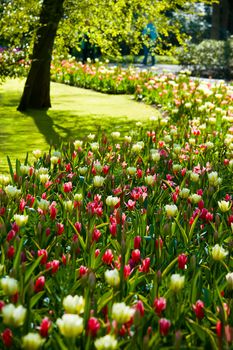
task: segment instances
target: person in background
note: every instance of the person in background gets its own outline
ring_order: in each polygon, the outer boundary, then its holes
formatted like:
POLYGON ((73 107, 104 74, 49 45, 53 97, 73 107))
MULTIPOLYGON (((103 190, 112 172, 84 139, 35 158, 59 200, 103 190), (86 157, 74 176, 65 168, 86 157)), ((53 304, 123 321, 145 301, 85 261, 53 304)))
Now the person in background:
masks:
POLYGON ((82 63, 86 63, 88 58, 92 61, 94 61, 95 57, 95 46, 90 43, 89 36, 86 34, 84 34, 83 39, 81 43, 82 62, 82 63))
POLYGON ((142 34, 144 43, 143 48, 144 54, 144 58, 142 63, 147 66, 147 62, 149 54, 151 55, 151 65, 154 65, 155 63, 155 51, 154 53, 156 42, 158 35, 156 28, 152 20, 149 21, 149 22, 143 30, 142 34))

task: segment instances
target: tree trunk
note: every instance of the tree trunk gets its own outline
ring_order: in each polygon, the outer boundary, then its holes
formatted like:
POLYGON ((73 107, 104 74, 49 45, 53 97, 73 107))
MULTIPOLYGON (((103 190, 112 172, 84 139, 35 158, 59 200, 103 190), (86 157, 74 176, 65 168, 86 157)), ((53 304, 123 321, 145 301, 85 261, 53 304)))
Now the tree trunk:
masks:
POLYGON ((40 16, 40 26, 37 31, 33 50, 31 66, 28 74, 23 93, 18 109, 20 111, 24 111, 29 108, 39 109, 42 108, 47 108, 51 107, 50 96, 50 69, 53 47, 58 25, 63 15, 63 6, 64 0, 43 0, 40 16))
POLYGON ((232 1, 229 0, 229 19, 228 28, 230 35, 233 35, 233 19, 232 21, 233 17, 233 5, 232 1))
POLYGON ((222 0, 221 18, 220 26, 221 28, 221 39, 226 39, 228 35, 228 30, 230 18, 230 10, 229 1, 227 0, 222 0))
MULTIPOLYGON (((218 40, 219 40, 220 28, 220 4, 216 4, 216 3, 212 5, 212 20, 211 35, 211 39, 218 40)), ((220 2, 221 4, 221 1, 220 2)))

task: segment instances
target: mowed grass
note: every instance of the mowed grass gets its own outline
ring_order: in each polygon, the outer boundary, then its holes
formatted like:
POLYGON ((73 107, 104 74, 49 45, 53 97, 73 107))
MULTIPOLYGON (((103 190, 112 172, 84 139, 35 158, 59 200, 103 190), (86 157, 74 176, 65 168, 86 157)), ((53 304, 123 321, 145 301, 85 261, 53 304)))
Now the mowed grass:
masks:
POLYGON ((51 83, 51 90, 52 108, 48 110, 30 110, 26 113, 20 113, 16 109, 22 93, 24 84, 24 80, 16 79, 11 79, 0 85, 0 116, 1 120, 0 131, 0 172, 6 172, 8 168, 7 161, 7 154, 14 164, 16 157, 22 161, 25 159, 27 152, 31 155, 32 150, 39 149, 45 151, 49 151, 49 144, 59 148, 59 144, 77 139, 82 139, 90 133, 97 133, 100 129, 109 132, 115 130, 123 133, 127 133, 131 131, 137 121, 146 122, 152 116, 158 113, 153 107, 132 100, 132 96, 122 95, 108 95, 89 90, 77 88, 55 83, 51 83))

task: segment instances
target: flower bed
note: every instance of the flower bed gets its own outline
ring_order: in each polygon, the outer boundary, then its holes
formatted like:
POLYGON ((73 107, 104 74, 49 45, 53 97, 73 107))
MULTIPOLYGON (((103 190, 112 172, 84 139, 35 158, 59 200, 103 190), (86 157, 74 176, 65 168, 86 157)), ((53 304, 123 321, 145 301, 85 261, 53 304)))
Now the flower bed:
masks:
POLYGON ((124 69, 119 66, 115 66, 109 67, 107 63, 97 62, 94 64, 84 64, 80 62, 76 62, 74 59, 59 61, 61 60, 54 59, 51 68, 51 78, 53 81, 63 83, 74 86, 91 89, 102 92, 112 94, 132 94, 135 92, 136 86, 153 76, 153 73, 145 71, 141 72, 132 68, 124 69))
POLYGON ((233 107, 233 88, 232 84, 226 84, 220 80, 213 83, 196 79, 190 78, 188 71, 181 71, 177 76, 171 73, 157 74, 150 71, 136 69, 132 67, 125 69, 118 66, 109 67, 105 64, 100 63, 94 64, 84 64, 76 62, 73 60, 67 60, 60 62, 54 61, 52 68, 52 80, 58 82, 81 87, 88 88, 106 93, 111 93, 134 94, 135 100, 155 105, 170 116, 173 122, 182 119, 185 123, 190 119, 200 118, 201 123, 224 123, 231 122, 233 107))
MULTIPOLYGON (((185 107, 194 113, 189 119, 183 110, 175 125, 172 120, 181 110, 174 112, 173 105, 165 104, 167 110, 162 117, 152 117, 147 130, 139 122, 133 131, 124 137, 118 132, 112 132, 110 136, 102 135, 89 135, 84 139, 45 154, 38 150, 34 151, 35 162, 31 164, 16 162, 16 170, 12 169, 10 161, 10 176, 0 175, 1 285, 1 348, 28 349, 133 349, 166 349, 170 347, 190 349, 223 349, 232 344, 233 318, 232 307, 233 273, 232 248, 233 244, 232 177, 233 168, 232 149, 233 132, 232 125, 232 107, 225 108, 230 99, 228 89, 222 86, 222 97, 204 92, 192 83, 192 94, 183 86, 184 99, 189 96, 189 103, 197 90, 202 103, 196 101, 199 114, 195 114, 195 107, 185 107), (205 105, 204 97, 227 102, 210 108, 211 102, 205 105), (208 106, 200 112, 198 106, 208 106)), ((164 85, 173 79, 161 81, 158 91, 164 91, 164 85)), ((161 96, 170 96, 171 92, 161 96)))

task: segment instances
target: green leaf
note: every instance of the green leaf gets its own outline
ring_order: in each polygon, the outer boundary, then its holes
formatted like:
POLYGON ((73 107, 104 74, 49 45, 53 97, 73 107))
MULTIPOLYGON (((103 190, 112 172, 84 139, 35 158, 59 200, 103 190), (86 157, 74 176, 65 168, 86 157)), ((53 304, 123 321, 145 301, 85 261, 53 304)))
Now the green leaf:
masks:
POLYGON ((105 222, 107 223, 102 223, 96 226, 96 229, 98 229, 107 225, 109 225, 109 222, 105 222))
POLYGON ((60 336, 56 333, 53 335, 56 340, 57 343, 60 349, 61 350, 68 350, 67 345, 66 347, 62 340, 60 336))
POLYGON ((80 279, 76 281, 72 286, 71 291, 70 289, 70 294, 74 294, 79 288, 81 284, 81 283, 80 279))
POLYGON ((188 243, 188 238, 185 231, 182 227, 179 222, 175 217, 174 219, 177 225, 178 226, 183 238, 185 244, 187 245, 188 243))
POLYGON ((11 176, 13 183, 14 181, 14 174, 11 161, 9 157, 10 156, 7 156, 7 160, 9 168, 9 169, 11 176))
POLYGON ((16 270, 18 266, 20 266, 21 251, 22 251, 23 246, 24 242, 23 238, 21 238, 17 251, 14 261, 13 265, 13 269, 16 270))
POLYGON ((198 280, 201 274, 201 273, 200 269, 195 275, 196 276, 192 279, 191 294, 191 300, 193 305, 196 302, 197 298, 197 294, 199 286, 198 285, 198 280))
POLYGON ((28 163, 28 157, 29 155, 27 151, 24 163, 24 165, 27 165, 28 163))
POLYGON ((78 236, 79 241, 82 248, 85 253, 86 250, 86 246, 82 237, 77 230, 69 218, 68 220, 69 222, 72 227, 78 236))
POLYGON ((176 259, 172 259, 174 260, 166 267, 162 273, 162 278, 164 278, 173 267, 176 263, 178 261, 178 257, 174 258, 176 259))
POLYGON ((99 313, 103 308, 113 297, 113 292, 114 291, 110 290, 104 294, 98 301, 97 306, 97 313, 99 313))
POLYGON ((203 326, 202 326, 190 319, 188 319, 189 325, 194 330, 195 334, 199 336, 200 339, 204 342, 205 342, 206 336, 207 334, 209 338, 212 346, 211 348, 214 350, 218 350, 218 347, 215 340, 213 332, 212 332, 207 328, 203 326))
POLYGON ((114 248, 115 249, 117 254, 120 254, 121 252, 121 247, 119 243, 116 239, 112 239, 111 242, 111 244, 114 248))
POLYGON ((194 221, 191 226, 188 236, 189 240, 190 241, 193 235, 194 230, 197 222, 199 218, 199 215, 197 215, 195 219, 194 220, 194 221))
POLYGON ((20 176, 20 162, 17 158, 16 160, 16 172, 17 176, 20 176))
POLYGON ((27 266, 27 270, 25 276, 25 285, 28 282, 37 266, 38 266, 43 256, 41 256, 37 258, 34 262, 29 268, 27 266))
POLYGON ((32 297, 30 301, 30 308, 33 308, 35 305, 43 295, 44 295, 45 291, 40 291, 42 292, 39 292, 32 297))

